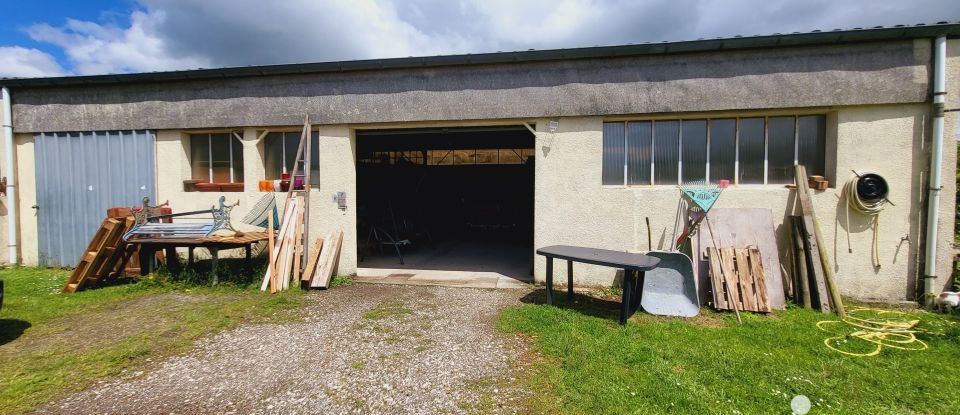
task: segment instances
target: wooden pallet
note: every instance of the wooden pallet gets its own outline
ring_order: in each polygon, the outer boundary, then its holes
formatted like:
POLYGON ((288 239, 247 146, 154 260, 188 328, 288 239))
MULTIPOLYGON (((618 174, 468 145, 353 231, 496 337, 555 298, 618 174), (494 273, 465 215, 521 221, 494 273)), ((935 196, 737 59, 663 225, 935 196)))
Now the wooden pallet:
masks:
POLYGON ((729 298, 733 299, 738 310, 761 312, 770 312, 769 300, 765 283, 765 275, 759 250, 755 248, 738 249, 730 248, 722 248, 718 249, 711 247, 707 249, 709 263, 709 273, 713 289, 713 300, 714 308, 721 310, 732 310, 733 306, 729 302, 727 292, 723 283, 723 275, 726 275, 729 286, 729 298))
POLYGON ((95 234, 64 287, 63 292, 75 292, 83 289, 85 285, 96 283, 100 278, 107 277, 116 272, 117 266, 125 258, 130 259, 122 236, 133 224, 132 218, 123 220, 112 218, 106 218, 95 234))

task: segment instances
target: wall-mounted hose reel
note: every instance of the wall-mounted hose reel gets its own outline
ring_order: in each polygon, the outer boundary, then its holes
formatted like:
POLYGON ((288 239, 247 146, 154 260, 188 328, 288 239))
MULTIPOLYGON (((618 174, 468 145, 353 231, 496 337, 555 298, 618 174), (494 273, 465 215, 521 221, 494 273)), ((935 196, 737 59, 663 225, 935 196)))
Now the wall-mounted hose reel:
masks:
POLYGON ((878 174, 873 172, 861 172, 853 171, 855 177, 847 181, 844 187, 843 196, 846 200, 846 220, 848 252, 853 253, 850 238, 850 209, 872 218, 873 237, 872 242, 872 259, 874 267, 878 269, 881 265, 878 252, 878 239, 879 215, 886 204, 894 204, 888 199, 889 191, 889 186, 886 180, 878 174))

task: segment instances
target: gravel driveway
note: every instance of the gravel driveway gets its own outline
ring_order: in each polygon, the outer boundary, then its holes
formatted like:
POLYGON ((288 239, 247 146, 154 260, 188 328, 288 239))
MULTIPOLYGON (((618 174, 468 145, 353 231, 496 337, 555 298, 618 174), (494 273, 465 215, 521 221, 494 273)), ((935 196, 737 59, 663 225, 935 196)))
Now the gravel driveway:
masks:
POLYGON ((521 342, 512 336, 497 332, 493 325, 500 309, 519 303, 528 290, 486 290, 441 287, 358 284, 310 294, 302 322, 280 325, 248 325, 201 341, 193 352, 161 362, 152 371, 128 373, 41 409, 45 413, 186 413, 379 413, 402 414, 467 413, 514 413, 527 392, 517 386, 525 351, 521 342))

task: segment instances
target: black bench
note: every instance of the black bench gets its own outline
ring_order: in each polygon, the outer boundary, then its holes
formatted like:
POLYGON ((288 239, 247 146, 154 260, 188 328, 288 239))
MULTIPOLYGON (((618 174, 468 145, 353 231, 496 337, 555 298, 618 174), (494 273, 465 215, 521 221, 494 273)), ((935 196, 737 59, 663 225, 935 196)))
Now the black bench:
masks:
POLYGON ((546 257, 546 288, 547 304, 553 304, 553 262, 555 258, 567 261, 567 275, 568 299, 573 299, 573 262, 577 262, 624 269, 620 324, 625 324, 630 315, 634 313, 641 302, 645 271, 656 268, 660 259, 641 254, 593 248, 559 245, 555 245, 538 249, 536 253, 546 257))

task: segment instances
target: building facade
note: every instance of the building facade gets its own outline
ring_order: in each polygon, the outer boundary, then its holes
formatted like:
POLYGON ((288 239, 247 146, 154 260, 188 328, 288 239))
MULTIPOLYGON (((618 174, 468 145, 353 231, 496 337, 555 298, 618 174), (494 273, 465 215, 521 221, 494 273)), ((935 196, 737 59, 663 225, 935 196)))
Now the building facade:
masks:
MULTIPOLYGON (((798 163, 829 179, 831 187, 812 196, 843 295, 861 299, 892 301, 915 299, 923 273, 932 119, 934 38, 946 35, 946 108, 936 272, 938 287, 950 286, 955 208, 956 141, 960 50, 960 24, 933 25, 592 48, 64 78, 2 80, 12 96, 16 202, 16 255, 24 265, 72 265, 73 260, 57 259, 68 233, 93 234, 75 223, 102 221, 102 217, 74 218, 75 213, 112 204, 136 204, 140 194, 171 203, 175 211, 208 208, 220 194, 241 202, 234 215, 239 217, 262 197, 258 181, 279 178, 306 115, 313 124, 315 173, 309 226, 314 236, 342 227, 344 235, 338 273, 356 273, 366 238, 363 196, 389 190, 363 185, 366 164, 410 162, 441 166, 459 164, 461 153, 474 164, 529 165, 531 243, 524 248, 530 258, 537 247, 566 244, 623 250, 648 250, 647 218, 655 248, 669 246, 680 184, 730 179, 717 207, 771 209, 783 264, 789 264, 790 231, 783 223, 797 210, 792 169, 798 163), (892 189, 876 234, 880 265, 875 267, 870 253, 874 234, 868 218, 852 215, 848 226, 841 191, 854 172, 873 171, 885 177, 892 189), (527 144, 507 138, 494 147, 469 134, 504 137, 532 128, 527 144), (471 143, 460 148, 422 138, 451 131, 471 143), (418 130, 418 149, 403 147, 404 130, 418 130), (210 182, 220 186, 192 192, 184 181, 210 182), (330 199, 338 191, 346 194, 345 209, 330 199), (82 177, 112 177, 90 185, 82 177)), ((577 284, 608 285, 615 281, 614 270, 577 265, 577 284)), ((506 186, 514 181, 506 167, 489 176, 506 186)), ((533 275, 542 280, 545 266, 541 257, 533 262, 533 275)), ((498 193, 475 174, 479 193, 498 193)), ((0 236, 10 245, 8 222, 2 222, 0 236)), ((410 181, 411 194, 431 191, 410 181)), ((9 214, 9 196, 3 196, 4 213, 9 214)))

